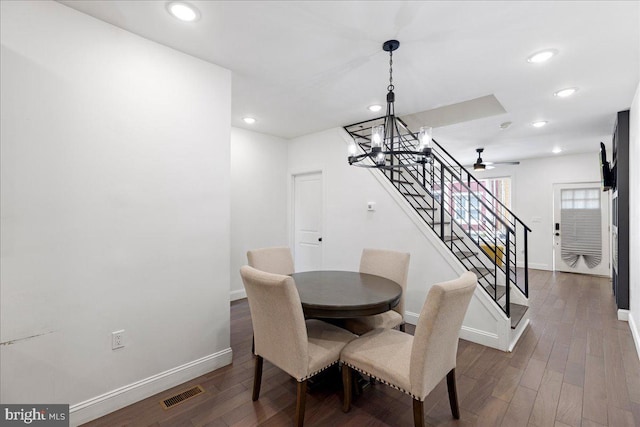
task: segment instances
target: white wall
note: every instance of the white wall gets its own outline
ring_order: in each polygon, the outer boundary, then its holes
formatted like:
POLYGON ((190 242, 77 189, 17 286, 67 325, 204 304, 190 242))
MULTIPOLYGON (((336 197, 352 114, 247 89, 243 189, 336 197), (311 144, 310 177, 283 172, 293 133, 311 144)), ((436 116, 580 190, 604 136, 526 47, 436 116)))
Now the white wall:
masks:
POLYGON ((630 307, 629 322, 634 338, 638 355, 640 356, 640 264, 640 221, 640 172, 637 167, 640 165, 640 84, 636 91, 634 99, 631 106, 630 113, 630 177, 630 252, 629 256, 630 262, 630 281, 629 285, 630 299, 630 307))
POLYGON ((1 242, 2 248, 0 358, 2 376, 1 393, 2 403, 79 403, 127 386, 127 395, 98 398, 92 415, 126 404, 147 393, 230 362, 229 322, 230 108, 230 73, 226 70, 143 39, 54 2, 1 2, 1 242), (111 331, 126 329, 125 348, 111 351, 111 331), (149 384, 135 383, 150 378, 149 384))
POLYGON ((276 137, 232 127, 231 134, 231 295, 232 300, 245 297, 244 288, 239 273, 239 268, 247 263, 246 254, 247 250, 264 247, 288 245, 287 214, 287 154, 288 144, 286 140, 276 137))
POLYGON ((346 145, 342 129, 336 128, 291 140, 289 147, 289 170, 291 174, 322 170, 323 176, 324 195, 323 254, 323 269, 348 270, 358 270, 362 248, 369 247, 410 252, 411 258, 405 310, 419 314, 426 297, 426 292, 432 284, 457 277, 457 272, 448 264, 448 260, 422 235, 420 230, 374 177, 369 169, 348 166, 346 145), (369 201, 376 203, 376 212, 366 211, 369 201))
POLYGON ((560 183, 600 182, 599 163, 599 141, 594 141, 594 151, 590 153, 570 155, 560 155, 536 159, 522 160, 518 166, 501 166, 489 171, 476 174, 477 178, 510 176, 512 180, 512 210, 532 231, 529 235, 529 267, 534 269, 553 270, 553 184, 560 183))

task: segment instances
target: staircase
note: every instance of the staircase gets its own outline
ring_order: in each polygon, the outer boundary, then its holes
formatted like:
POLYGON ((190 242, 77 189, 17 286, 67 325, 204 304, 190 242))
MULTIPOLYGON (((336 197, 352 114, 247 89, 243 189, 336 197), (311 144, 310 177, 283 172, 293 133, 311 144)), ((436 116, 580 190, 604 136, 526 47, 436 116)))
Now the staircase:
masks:
MULTIPOLYGON (((415 164, 412 154, 400 153, 387 157, 387 161, 395 167, 380 170, 424 222, 438 237, 464 268, 478 275, 478 282, 493 302, 510 320, 512 329, 516 329, 527 310, 528 286, 528 259, 527 240, 530 229, 525 224, 442 147, 432 139, 432 155, 429 163, 415 164), (522 267, 518 268, 519 261, 522 267)), ((383 117, 343 127, 364 153, 370 151, 371 127, 383 124, 383 117)), ((384 147, 384 150, 415 151, 417 136, 408 130, 403 121, 397 118, 401 126, 393 143, 394 147, 384 147)))

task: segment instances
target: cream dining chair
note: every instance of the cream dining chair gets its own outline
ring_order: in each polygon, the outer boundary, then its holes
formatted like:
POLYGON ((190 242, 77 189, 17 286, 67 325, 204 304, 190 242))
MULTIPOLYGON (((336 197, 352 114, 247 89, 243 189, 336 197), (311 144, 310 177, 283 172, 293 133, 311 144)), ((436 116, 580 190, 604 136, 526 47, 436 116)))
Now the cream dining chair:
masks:
POLYGON ((264 358, 296 379, 297 383, 297 393, 295 423, 298 427, 303 425, 305 407, 307 380, 327 368, 338 362, 340 353, 344 346, 357 336, 339 327, 314 319, 305 321, 301 303, 293 278, 286 276, 264 272, 248 266, 242 266, 240 272, 249 302, 255 342, 255 367, 252 400, 256 401, 259 396, 264 358))
POLYGON ((276 274, 288 275, 294 273, 294 263, 291 251, 288 247, 268 247, 247 251, 247 257, 249 266, 257 269, 263 271, 276 274))
POLYGON ((429 291, 417 323, 414 336, 391 329, 376 329, 351 342, 343 349, 341 354, 344 394, 343 412, 348 412, 351 404, 352 370, 363 373, 405 393, 413 398, 414 423, 416 427, 424 425, 424 399, 446 375, 451 410, 454 418, 459 419, 459 412, 455 378, 456 356, 460 329, 472 295, 477 285, 477 277, 472 272, 466 272, 456 280, 433 285, 429 291))
POLYGON ((399 327, 404 332, 404 305, 410 257, 409 253, 386 250, 372 249, 365 248, 362 252, 359 271, 363 273, 371 274, 387 278, 399 284, 402 289, 402 293, 400 301, 396 307, 383 313, 369 316, 349 319, 345 321, 344 327, 357 335, 361 335, 371 330, 378 328, 385 328, 389 329, 399 327))

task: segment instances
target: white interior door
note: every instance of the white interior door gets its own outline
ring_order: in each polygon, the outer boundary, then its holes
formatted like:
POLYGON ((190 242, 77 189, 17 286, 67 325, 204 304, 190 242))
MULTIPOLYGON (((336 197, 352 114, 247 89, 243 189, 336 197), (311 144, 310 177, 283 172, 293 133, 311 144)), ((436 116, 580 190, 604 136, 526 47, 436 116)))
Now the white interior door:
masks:
POLYGON ((600 183, 583 183, 579 184, 554 184, 554 270, 559 271, 606 276, 610 276, 609 198, 607 193, 602 191, 600 183))
POLYGON ((322 247, 323 199, 322 172, 295 175, 293 184, 294 204, 294 259, 296 272, 322 270, 323 260, 322 247))

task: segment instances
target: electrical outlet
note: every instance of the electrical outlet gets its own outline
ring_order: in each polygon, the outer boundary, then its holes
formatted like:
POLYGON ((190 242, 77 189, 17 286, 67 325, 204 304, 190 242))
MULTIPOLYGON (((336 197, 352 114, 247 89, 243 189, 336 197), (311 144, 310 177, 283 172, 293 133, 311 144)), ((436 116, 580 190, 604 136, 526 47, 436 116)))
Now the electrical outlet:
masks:
POLYGON ((118 330, 120 331, 116 331, 112 332, 112 350, 113 350, 124 347, 124 330, 118 330))

